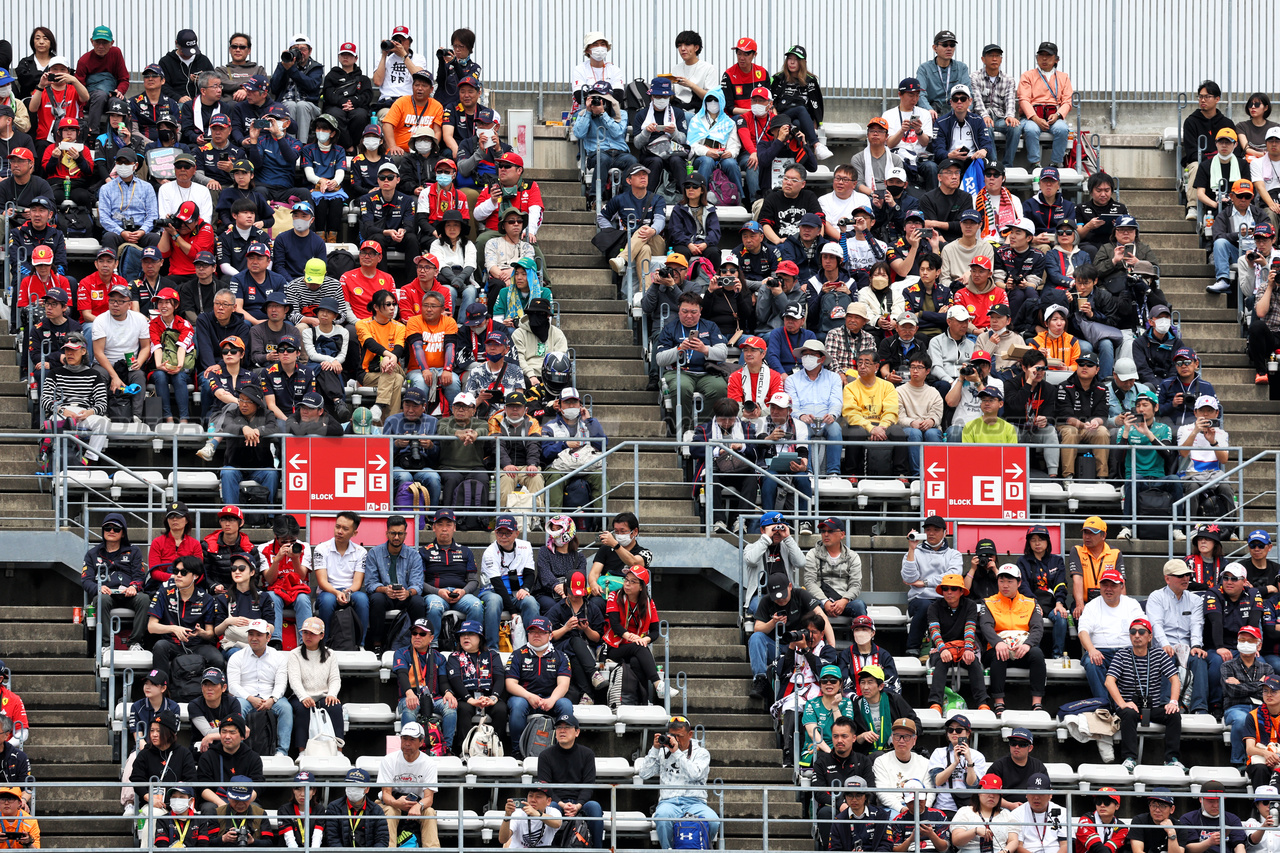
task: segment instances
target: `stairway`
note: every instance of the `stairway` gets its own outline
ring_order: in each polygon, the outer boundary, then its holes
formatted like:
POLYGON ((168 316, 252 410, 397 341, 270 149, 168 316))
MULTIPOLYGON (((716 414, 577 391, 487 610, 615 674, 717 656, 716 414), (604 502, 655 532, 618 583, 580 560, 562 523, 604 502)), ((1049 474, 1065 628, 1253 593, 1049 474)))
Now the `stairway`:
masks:
MULTIPOLYGON (((118 783, 121 770, 113 758, 105 710, 101 709, 92 659, 85 656, 84 627, 72 623, 71 607, 59 606, 0 607, 0 649, 13 675, 13 687, 23 699, 32 728, 26 749, 37 782, 80 781, 90 783, 118 783)), ((95 816, 121 815, 118 786, 52 788, 38 792, 35 807, 42 831, 44 847, 100 847, 129 846, 132 842, 126 822, 106 823, 95 816), (77 815, 70 820, 48 820, 59 815, 77 815)))
POLYGON ((47 529, 52 525, 54 516, 45 485, 35 474, 38 461, 38 442, 32 429, 27 404, 28 385, 20 379, 16 350, 17 342, 7 321, 0 320, 0 432, 18 433, 14 438, 0 438, 0 467, 5 472, 0 478, 0 528, 47 529))

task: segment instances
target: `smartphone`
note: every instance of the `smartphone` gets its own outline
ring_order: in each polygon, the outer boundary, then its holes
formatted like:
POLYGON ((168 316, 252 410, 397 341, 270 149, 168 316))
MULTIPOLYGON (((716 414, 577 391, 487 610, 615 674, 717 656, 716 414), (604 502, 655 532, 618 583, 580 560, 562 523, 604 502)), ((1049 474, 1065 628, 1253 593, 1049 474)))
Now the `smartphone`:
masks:
POLYGON ((396 592, 404 591, 404 586, 401 584, 392 584, 391 589, 396 592))
POLYGON ((1124 247, 1124 252, 1123 252, 1125 256, 1131 258, 1135 256, 1134 244, 1126 244, 1124 247))

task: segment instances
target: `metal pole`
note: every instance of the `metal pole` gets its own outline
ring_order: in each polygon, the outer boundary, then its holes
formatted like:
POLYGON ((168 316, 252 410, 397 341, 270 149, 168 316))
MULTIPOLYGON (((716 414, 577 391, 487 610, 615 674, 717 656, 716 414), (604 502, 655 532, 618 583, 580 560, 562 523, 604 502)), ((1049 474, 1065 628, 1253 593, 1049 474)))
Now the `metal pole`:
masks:
POLYGON ((543 33, 543 24, 545 17, 544 4, 543 0, 538 0, 538 60, 537 64, 539 69, 537 86, 538 100, 538 121, 544 121, 544 80, 546 76, 545 62, 546 56, 546 40, 543 33))
MULTIPOLYGON (((1226 62, 1226 88, 1227 112, 1228 118, 1233 120, 1233 101, 1232 97, 1233 91, 1232 85, 1233 79, 1233 60, 1226 62)), ((1235 3, 1231 0, 1227 0, 1226 4, 1227 8, 1227 24, 1225 33, 1234 33, 1235 3)))
POLYGON ((1111 48, 1111 93, 1110 116, 1110 127, 1114 131, 1117 124, 1117 56, 1118 52, 1116 43, 1117 23, 1117 0, 1110 0, 1111 16, 1112 23, 1111 28, 1112 43, 1111 48))

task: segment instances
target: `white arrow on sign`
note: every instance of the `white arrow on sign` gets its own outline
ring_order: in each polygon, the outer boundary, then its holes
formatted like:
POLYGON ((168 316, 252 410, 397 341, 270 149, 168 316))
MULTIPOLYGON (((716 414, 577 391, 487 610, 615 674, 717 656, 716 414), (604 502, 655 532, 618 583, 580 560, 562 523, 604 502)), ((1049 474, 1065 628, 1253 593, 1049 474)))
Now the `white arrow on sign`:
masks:
POLYGON ((927 468, 928 473, 933 477, 937 478, 944 474, 946 470, 945 467, 940 467, 938 463, 934 463, 927 468))
POLYGON ((1005 473, 1016 479, 1022 477, 1023 469, 1014 461, 1012 469, 1005 469, 1004 473, 1005 473))
POLYGON ((306 464, 308 460, 300 456, 301 455, 296 453, 288 460, 291 467, 300 468, 306 464))
POLYGON ((374 470, 380 470, 385 467, 387 463, 385 459, 380 455, 375 455, 373 458, 377 464, 373 465, 374 470))

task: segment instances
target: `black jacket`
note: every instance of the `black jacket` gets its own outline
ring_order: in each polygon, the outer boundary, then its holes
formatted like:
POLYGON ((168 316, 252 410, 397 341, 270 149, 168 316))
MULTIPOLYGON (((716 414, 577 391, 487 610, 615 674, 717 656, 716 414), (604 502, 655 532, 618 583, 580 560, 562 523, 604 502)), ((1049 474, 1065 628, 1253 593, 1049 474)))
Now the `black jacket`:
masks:
MULTIPOLYGON (((334 66, 323 78, 323 101, 327 109, 340 109, 345 101, 350 100, 356 109, 366 109, 373 100, 374 89, 372 83, 356 63, 350 73, 344 72, 341 66, 334 66)), ((362 132, 363 128, 355 130, 362 132)))
POLYGON ((396 191, 390 201, 386 201, 379 191, 375 191, 359 198, 359 221, 361 238, 366 239, 381 234, 384 230, 404 228, 411 233, 415 229, 414 197, 396 191))
POLYGON ((190 75, 197 75, 202 72, 214 72, 214 65, 204 53, 197 53, 189 65, 183 62, 175 49, 170 51, 161 58, 158 64, 163 72, 165 81, 161 90, 163 95, 177 102, 184 96, 194 99, 200 95, 196 79, 192 79, 190 75))
POLYGON ((233 776, 244 775, 256 782, 265 782, 261 757, 243 741, 234 755, 226 755, 221 740, 214 740, 204 753, 200 756, 196 770, 196 781, 201 785, 196 792, 197 799, 202 797, 204 790, 212 790, 220 796, 224 794, 225 785, 233 776))
POLYGON ((815 797, 820 805, 832 805, 832 798, 829 792, 823 789, 842 786, 845 781, 854 776, 860 776, 870 784, 874 778, 872 761, 866 754, 852 749, 847 757, 841 758, 834 752, 818 751, 812 767, 816 777, 814 784, 815 797))
POLYGON ((385 848, 388 844, 388 831, 386 821, 380 819, 384 814, 380 805, 372 799, 366 798, 363 813, 363 819, 358 820, 349 811, 347 799, 343 796, 330 803, 325 812, 329 817, 324 823, 323 847, 339 847, 343 848, 362 847, 385 848))
POLYGON ((1019 372, 1014 378, 1005 382, 1005 401, 1002 416, 1009 422, 1018 427, 1027 426, 1029 421, 1035 417, 1042 416, 1048 418, 1049 425, 1053 425, 1057 416, 1058 397, 1056 388, 1043 380, 1035 386, 1027 386, 1024 375, 1019 372))
POLYGON ((1173 354, 1184 345, 1179 336, 1171 329, 1163 341, 1157 341, 1153 335, 1150 328, 1133 341, 1132 356, 1139 375, 1139 382, 1156 389, 1167 378, 1175 375, 1173 364, 1173 354))
MULTIPOLYGON (((191 750, 177 743, 166 753, 149 743, 136 756, 130 778, 131 782, 137 783, 134 788, 138 804, 145 804, 149 790, 149 780, 158 778, 161 783, 189 783, 197 777, 197 768, 191 750)), ((162 793, 169 786, 162 784, 158 786, 162 793)), ((145 813, 145 805, 141 805, 139 811, 145 813)))
POLYGON ((1082 421, 1088 421, 1095 418, 1105 420, 1108 413, 1108 396, 1104 385, 1095 378, 1091 386, 1087 391, 1081 387, 1078 374, 1074 372, 1071 377, 1058 386, 1057 416, 1060 421, 1073 417, 1082 421))

